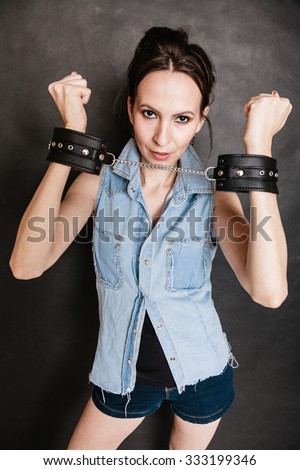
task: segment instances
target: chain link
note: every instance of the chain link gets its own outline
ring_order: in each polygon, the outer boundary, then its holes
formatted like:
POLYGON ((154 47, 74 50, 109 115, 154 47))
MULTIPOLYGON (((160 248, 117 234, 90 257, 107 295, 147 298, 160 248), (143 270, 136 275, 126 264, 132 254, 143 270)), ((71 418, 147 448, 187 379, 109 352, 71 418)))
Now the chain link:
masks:
POLYGON ((122 164, 132 166, 145 168, 158 169, 169 171, 172 171, 177 173, 182 172, 203 175, 207 177, 207 170, 203 171, 203 170, 192 169, 186 168, 176 167, 168 165, 164 165, 152 163, 146 163, 134 161, 126 160, 115 160, 114 165, 118 164, 122 164))

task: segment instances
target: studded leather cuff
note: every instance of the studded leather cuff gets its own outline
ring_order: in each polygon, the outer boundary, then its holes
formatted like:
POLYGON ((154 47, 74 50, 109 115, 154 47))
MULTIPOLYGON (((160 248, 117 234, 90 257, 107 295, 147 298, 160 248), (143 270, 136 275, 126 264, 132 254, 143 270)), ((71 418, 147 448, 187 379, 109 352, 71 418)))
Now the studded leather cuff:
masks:
POLYGON ((221 191, 243 192, 256 191, 261 191, 279 194, 277 183, 278 177, 277 160, 268 156, 245 154, 226 154, 218 156, 218 162, 217 167, 213 168, 213 177, 216 181, 216 190, 221 191))
POLYGON ((107 152, 107 144, 99 138, 80 132, 55 126, 53 136, 48 145, 49 152, 46 160, 70 166, 77 170, 93 174, 99 174, 100 172, 101 164, 109 165, 113 165, 115 161, 115 157, 111 154, 107 152))

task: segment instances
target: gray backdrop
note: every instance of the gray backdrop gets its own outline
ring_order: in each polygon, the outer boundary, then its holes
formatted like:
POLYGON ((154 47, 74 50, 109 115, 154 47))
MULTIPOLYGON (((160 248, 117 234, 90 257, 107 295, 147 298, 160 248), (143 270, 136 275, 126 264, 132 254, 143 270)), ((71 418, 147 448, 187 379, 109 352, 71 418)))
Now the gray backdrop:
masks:
MULTIPOLYGON (((278 198, 289 246, 289 297, 278 310, 268 309, 254 303, 241 287, 219 249, 215 263, 213 277, 215 304, 240 366, 235 372, 237 395, 234 405, 224 418, 211 445, 210 449, 300 449, 299 311, 297 300, 299 285, 299 205, 297 194, 299 175, 299 99, 299 42, 300 6, 298 0, 272 1, 153 0, 145 2, 134 0, 58 0, 2 1, 1 6, 1 155, 1 304, 1 398, 0 443, 2 449, 64 449, 91 391, 88 379, 97 339, 98 317, 91 248, 91 223, 87 224, 80 237, 53 267, 40 278, 28 281, 19 281, 13 278, 8 263, 20 219, 48 165, 45 160, 47 147, 54 125, 62 125, 47 88, 49 83, 75 70, 85 76, 92 91, 92 97, 87 109, 89 119, 88 132, 109 140, 111 151, 118 152, 127 140, 126 128, 114 121, 112 112, 114 99, 135 46, 145 30, 154 25, 189 28, 192 38, 207 50, 215 62, 218 78, 215 100, 210 114, 214 132, 214 149, 208 165, 214 165, 219 153, 243 151, 242 133, 245 121, 241 107, 247 99, 260 92, 270 92, 275 89, 292 100, 294 108, 286 127, 274 140, 274 156, 278 158, 280 174, 278 198)), ((167 449, 171 419, 169 409, 165 407, 144 421, 140 428, 123 443, 121 449, 167 449)), ((196 146, 205 160, 208 152, 207 128, 196 146)), ((247 196, 243 195, 243 202, 247 212, 247 196)), ((68 185, 78 174, 73 171, 68 185)))

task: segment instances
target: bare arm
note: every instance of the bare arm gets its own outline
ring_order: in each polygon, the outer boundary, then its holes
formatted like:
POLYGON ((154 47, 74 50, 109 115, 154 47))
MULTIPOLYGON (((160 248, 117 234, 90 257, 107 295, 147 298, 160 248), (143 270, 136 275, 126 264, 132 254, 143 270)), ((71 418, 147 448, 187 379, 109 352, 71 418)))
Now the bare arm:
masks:
MULTIPOLYGON (((255 301, 265 306, 276 308, 283 302, 287 295, 288 290, 287 281, 287 246, 277 202, 277 196, 271 193, 254 191, 249 193, 250 205, 250 221, 246 221, 239 197, 234 193, 216 192, 214 217, 216 221, 214 225, 216 232, 222 234, 220 244, 224 254, 244 289, 248 292, 255 301)), ((245 130, 245 152, 251 154, 263 154, 271 157, 271 149, 272 137, 284 124, 292 108, 288 100, 276 96, 263 94, 251 99, 245 106, 245 111, 248 121, 245 130)))
MULTIPOLYGON (((28 279, 39 276, 54 263, 69 246, 86 222, 93 210, 100 177, 83 173, 76 178, 62 202, 62 195, 70 171, 70 167, 55 163, 51 163, 23 216, 18 230, 14 247, 10 261, 10 266, 14 276, 20 279, 28 279), (37 237, 37 228, 39 228, 39 236, 37 237)), ((87 82, 75 72, 57 82, 50 84, 49 90, 63 119, 65 127, 80 131, 85 132, 87 121, 84 105, 88 102, 91 92, 87 87, 87 82)))
POLYGON ((28 279, 40 276, 43 272, 55 263, 72 242, 87 221, 93 210, 100 177, 83 173, 78 176, 69 189, 62 202, 61 198, 70 169, 69 167, 55 163, 51 163, 44 177, 25 212, 23 216, 18 230, 14 247, 10 261, 10 266, 15 277, 19 279, 28 279), (39 237, 35 227, 39 227, 39 237))

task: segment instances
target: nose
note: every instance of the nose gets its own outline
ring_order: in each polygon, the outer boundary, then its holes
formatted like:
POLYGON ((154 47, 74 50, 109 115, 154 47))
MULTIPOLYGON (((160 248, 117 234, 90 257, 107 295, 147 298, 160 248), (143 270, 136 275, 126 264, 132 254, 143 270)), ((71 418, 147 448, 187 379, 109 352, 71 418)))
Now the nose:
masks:
POLYGON ((159 121, 157 124, 153 138, 156 144, 162 147, 167 145, 170 143, 171 139, 171 126, 166 122, 159 121))

